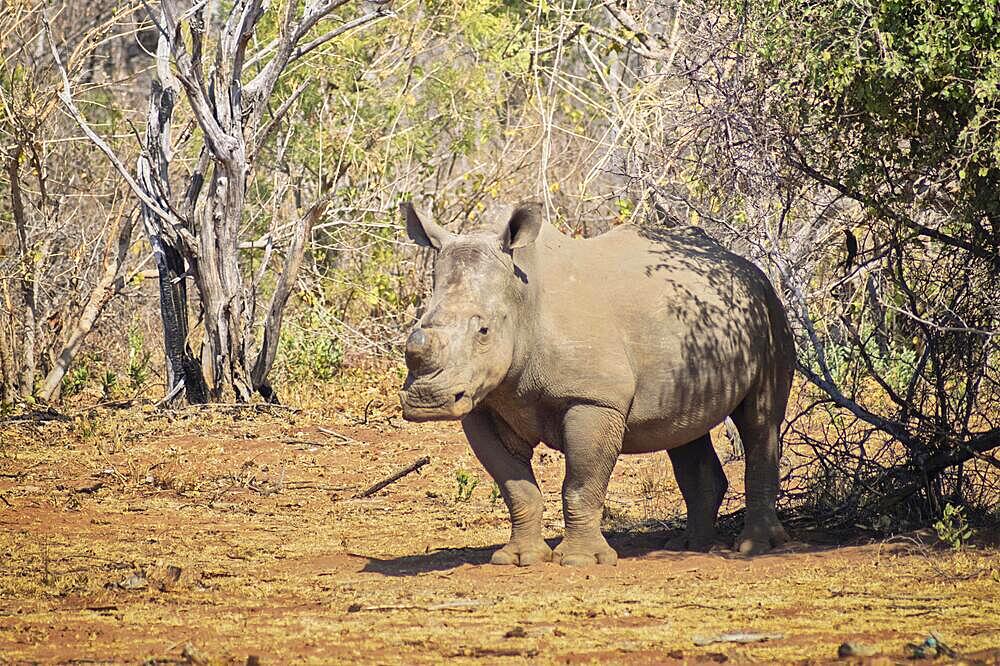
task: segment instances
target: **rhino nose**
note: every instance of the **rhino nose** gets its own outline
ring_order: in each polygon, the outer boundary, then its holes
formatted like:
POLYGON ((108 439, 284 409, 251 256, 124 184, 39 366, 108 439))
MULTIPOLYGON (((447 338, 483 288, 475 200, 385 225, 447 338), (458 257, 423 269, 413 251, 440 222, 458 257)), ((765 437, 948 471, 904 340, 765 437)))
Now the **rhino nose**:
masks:
POLYGON ((436 336, 431 332, 417 327, 410 335, 406 343, 405 358, 408 369, 415 374, 421 374, 434 368, 434 357, 438 346, 436 336))

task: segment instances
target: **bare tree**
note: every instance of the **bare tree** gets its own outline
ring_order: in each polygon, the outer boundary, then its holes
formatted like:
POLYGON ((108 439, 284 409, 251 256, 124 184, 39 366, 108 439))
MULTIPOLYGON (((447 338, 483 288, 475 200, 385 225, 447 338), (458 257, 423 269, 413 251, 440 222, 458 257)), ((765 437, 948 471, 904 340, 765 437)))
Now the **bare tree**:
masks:
MULTIPOLYGON (((108 146, 90 128, 74 104, 68 80, 61 97, 71 113, 120 170, 142 203, 142 218, 158 267, 170 397, 184 388, 189 402, 231 398, 246 402, 257 392, 268 400, 276 399, 267 377, 274 360, 283 309, 293 286, 314 224, 322 217, 336 181, 321 182, 312 196, 314 200, 283 235, 285 258, 267 307, 258 306, 260 280, 249 278, 240 257, 248 183, 260 165, 262 149, 309 83, 293 89, 275 109, 269 105, 282 73, 293 63, 324 44, 363 25, 391 15, 385 4, 350 20, 337 13, 349 0, 286 3, 277 19, 277 35, 270 39, 259 34, 266 5, 260 0, 240 0, 225 12, 221 2, 199 2, 188 6, 165 0, 150 17, 159 33, 143 151, 134 178, 108 146), (172 168, 175 145, 171 132, 178 105, 185 100, 198 130, 196 139, 188 126, 177 141, 198 141, 197 155, 183 177, 172 168), (186 282, 190 278, 198 292, 204 336, 200 358, 190 350, 186 282), (335 19, 338 25, 307 40, 319 23, 335 19), (255 345, 256 329, 263 325, 262 344, 255 345), (259 309, 267 313, 260 322, 259 309)), ((265 248, 265 267, 279 239, 270 234, 253 246, 265 248)))

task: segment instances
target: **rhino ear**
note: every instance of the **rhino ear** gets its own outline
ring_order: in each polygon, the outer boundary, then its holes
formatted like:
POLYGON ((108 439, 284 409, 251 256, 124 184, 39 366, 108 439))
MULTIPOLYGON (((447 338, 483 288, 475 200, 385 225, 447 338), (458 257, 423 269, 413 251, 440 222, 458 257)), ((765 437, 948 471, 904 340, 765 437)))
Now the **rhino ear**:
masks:
POLYGON ((543 222, 543 209, 541 204, 536 202, 520 204, 515 210, 500 235, 503 248, 508 252, 531 244, 536 240, 543 222))
POLYGON ((444 243, 451 235, 450 233, 432 221, 421 220, 411 202, 407 201, 400 204, 400 210, 405 219, 407 232, 410 239, 418 245, 440 250, 444 243))

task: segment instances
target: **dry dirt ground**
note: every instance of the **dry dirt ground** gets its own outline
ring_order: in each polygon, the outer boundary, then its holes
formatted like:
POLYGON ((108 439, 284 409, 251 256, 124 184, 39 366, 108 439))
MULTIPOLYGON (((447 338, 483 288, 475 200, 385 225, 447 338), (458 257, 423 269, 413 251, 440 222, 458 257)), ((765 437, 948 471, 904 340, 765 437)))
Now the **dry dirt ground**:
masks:
MULTIPOLYGON (((793 529, 794 543, 771 555, 746 560, 721 547, 709 554, 663 552, 660 545, 675 532, 682 507, 665 454, 621 459, 610 487, 608 528, 621 555, 619 566, 569 569, 550 564, 529 568, 491 567, 488 556, 507 537, 507 514, 455 424, 411 426, 397 420, 387 398, 353 410, 337 408, 335 397, 315 410, 211 408, 163 412, 147 408, 81 410, 68 422, 4 423, 0 432, 0 663, 254 663, 405 663, 543 663, 824 662, 835 658, 839 644, 848 640, 870 644, 883 655, 875 663, 903 661, 905 643, 922 641, 931 631, 966 658, 1000 663, 1000 554, 986 544, 957 552, 935 545, 928 534, 883 542, 838 542, 793 529), (358 492, 426 454, 432 462, 369 498, 355 499, 358 492), (781 635, 766 642, 695 645, 694 639, 737 631, 781 635)), ((549 452, 535 458, 546 496, 546 531, 554 544, 560 535, 561 455, 549 452)), ((726 472, 738 478, 741 463, 730 462, 726 472)))

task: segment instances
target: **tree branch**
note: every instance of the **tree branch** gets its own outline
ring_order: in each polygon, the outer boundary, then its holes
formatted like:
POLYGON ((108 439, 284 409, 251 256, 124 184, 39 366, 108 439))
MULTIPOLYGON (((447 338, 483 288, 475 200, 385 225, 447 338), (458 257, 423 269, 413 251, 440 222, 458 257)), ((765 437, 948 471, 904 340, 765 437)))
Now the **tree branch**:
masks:
MULTIPOLYGON (((291 60, 296 45, 317 23, 338 7, 348 4, 349 0, 329 0, 320 4, 311 6, 307 3, 303 19, 296 25, 294 21, 294 13, 291 8, 295 3, 291 3, 282 25, 281 33, 274 47, 275 55, 244 88, 246 95, 256 101, 268 99, 278 79, 291 60)), ((258 58, 252 56, 249 62, 255 62, 258 58)))
POLYGON ((110 257, 106 260, 104 270, 97 283, 90 292, 86 305, 80 313, 72 332, 60 352, 53 367, 46 376, 39 394, 42 399, 48 401, 55 393, 86 338, 93 328, 104 308, 117 292, 115 286, 131 244, 132 234, 136 219, 135 215, 122 216, 116 235, 116 246, 110 257))
MULTIPOLYGON (((917 469, 921 472, 920 478, 912 480, 882 499, 878 504, 878 510, 883 511, 899 504, 920 490, 925 484, 925 479, 934 477, 945 470, 965 462, 975 457, 980 457, 987 452, 1000 446, 1000 427, 978 434, 965 441, 947 450, 935 454, 926 459, 917 469)), ((891 475, 902 473, 912 477, 914 466, 904 464, 888 470, 886 474, 891 475)))
POLYGON ((601 3, 606 11, 624 28, 634 35, 638 45, 634 49, 643 57, 656 60, 665 59, 673 56, 670 52, 662 48, 655 38, 651 37, 621 5, 615 0, 611 0, 601 3))
POLYGON ((263 341, 252 372, 253 387, 267 396, 270 392, 266 379, 275 358, 284 309, 298 275, 304 257, 306 245, 310 239, 313 227, 322 217, 332 199, 335 189, 331 187, 305 214, 300 220, 295 235, 287 252, 284 266, 272 295, 264 327, 263 341))
POLYGON ((806 365, 800 361, 796 361, 797 368, 809 381, 829 395, 833 402, 839 406, 849 411, 860 419, 888 434, 908 446, 913 443, 913 439, 902 424, 884 418, 870 412, 843 394, 836 385, 817 375, 806 365))
POLYGON ((334 29, 293 50, 289 57, 288 63, 294 62, 320 46, 345 33, 371 22, 396 15, 392 12, 383 8, 379 9, 349 21, 334 29))
POLYGON ((188 95, 188 99, 197 121, 205 134, 206 142, 217 159, 229 161, 236 147, 234 139, 228 135, 220 124, 208 100, 207 93, 202 85, 201 78, 180 36, 180 22, 174 18, 169 1, 163 0, 161 4, 161 17, 163 21, 161 36, 165 38, 168 44, 178 71, 178 78, 188 95))
POLYGON ((193 254, 197 255, 197 243, 193 236, 173 213, 162 208, 138 183, 112 149, 90 126, 74 103, 69 78, 59 56, 47 22, 45 22, 45 30, 54 60, 63 82, 63 89, 58 95, 71 116, 90 140, 102 151, 142 203, 164 220, 168 222, 189 247, 193 254))
POLYGON ((868 207, 884 218, 906 227, 918 234, 966 251, 975 256, 989 261, 995 266, 1000 266, 1000 256, 959 238, 944 233, 938 230, 919 223, 893 210, 875 197, 866 195, 843 183, 827 176, 807 164, 800 151, 790 141, 786 141, 789 149, 796 156, 789 159, 792 165, 819 183, 835 190, 843 195, 868 207))
POLYGON ((260 131, 254 139, 254 146, 252 151, 248 157, 248 163, 254 164, 261 148, 267 141, 271 134, 277 127, 280 122, 293 105, 313 81, 310 79, 306 79, 285 99, 267 123, 260 131))

